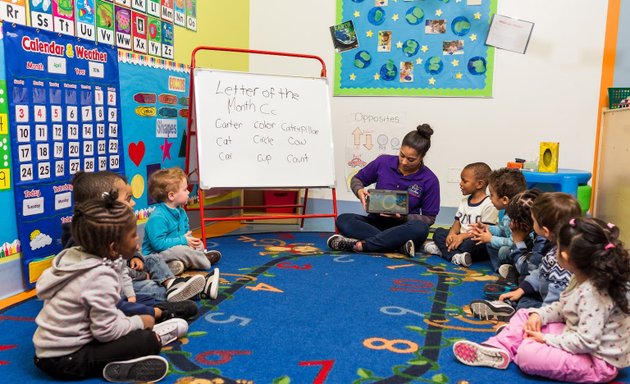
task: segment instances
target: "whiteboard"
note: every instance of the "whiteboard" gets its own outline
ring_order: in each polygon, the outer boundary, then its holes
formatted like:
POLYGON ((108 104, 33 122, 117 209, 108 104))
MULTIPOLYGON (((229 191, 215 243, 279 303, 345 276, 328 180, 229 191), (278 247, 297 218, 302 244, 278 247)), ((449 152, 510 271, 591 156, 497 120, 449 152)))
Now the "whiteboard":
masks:
POLYGON ((199 184, 201 188, 296 187, 334 187, 335 179, 331 116, 328 84, 326 78, 312 78, 219 71, 197 67, 194 71, 194 104, 199 164, 199 184))

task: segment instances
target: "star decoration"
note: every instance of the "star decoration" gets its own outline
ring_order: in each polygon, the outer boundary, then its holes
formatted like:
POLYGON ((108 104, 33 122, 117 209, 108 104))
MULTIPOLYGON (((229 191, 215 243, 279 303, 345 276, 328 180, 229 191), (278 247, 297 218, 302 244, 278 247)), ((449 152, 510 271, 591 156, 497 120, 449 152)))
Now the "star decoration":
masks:
POLYGON ((354 17, 356 18, 360 17, 361 14, 360 13, 358 10, 355 10, 353 14, 354 17))
POLYGON ((173 143, 168 142, 167 138, 164 138, 164 142, 161 146, 160 144, 160 148, 163 152, 162 161, 164 161, 167 157, 170 161, 171 160, 170 149, 172 147, 173 143))
POLYGON ((373 32, 372 30, 368 30, 366 33, 366 35, 369 39, 370 38, 373 36, 373 32))
POLYGON ((481 19, 481 15, 480 12, 475 12, 477 13, 473 14, 474 18, 478 20, 481 19))
POLYGON ((441 16, 443 12, 441 9, 437 9, 435 12, 436 17, 437 16, 441 16))
POLYGON ((378 80, 380 79, 380 75, 377 73, 373 76, 374 80, 378 80))
POLYGON ((397 21, 399 19, 399 15, 398 14, 394 14, 392 17, 393 22, 394 21, 397 21))
POLYGON ((457 72, 459 73, 456 73, 455 78, 458 79, 458 80, 463 78, 463 74, 461 72, 457 72))
POLYGON ((400 41, 399 40, 396 44, 396 47, 400 49, 401 48, 402 48, 403 43, 400 41))
POLYGON ((470 40, 473 41, 477 40, 477 35, 475 34, 471 34, 470 36, 470 40))
POLYGON ((423 45, 421 48, 421 49, 425 54, 429 49, 427 45, 423 45))
POLYGON ((356 81, 356 75, 353 73, 349 75, 350 80, 354 81, 355 79, 356 81))
POLYGON ((436 79, 432 77, 429 79, 428 80, 429 84, 431 85, 435 85, 436 81, 436 79))
POLYGON ((423 61, 421 58, 417 58, 416 60, 416 64, 421 65, 423 61))
POLYGON ((459 64, 459 60, 458 60, 455 59, 451 62, 454 67, 458 66, 459 64))

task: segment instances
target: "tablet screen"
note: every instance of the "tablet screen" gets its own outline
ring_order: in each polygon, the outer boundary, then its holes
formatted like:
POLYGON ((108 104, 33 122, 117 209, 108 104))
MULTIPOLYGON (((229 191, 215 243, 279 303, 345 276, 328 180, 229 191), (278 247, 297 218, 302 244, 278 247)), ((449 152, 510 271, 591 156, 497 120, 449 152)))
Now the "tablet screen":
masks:
POLYGON ((399 214, 405 215, 408 214, 408 201, 409 199, 407 191, 389 190, 381 190, 375 189, 369 191, 370 193, 368 197, 367 212, 372 213, 399 214))

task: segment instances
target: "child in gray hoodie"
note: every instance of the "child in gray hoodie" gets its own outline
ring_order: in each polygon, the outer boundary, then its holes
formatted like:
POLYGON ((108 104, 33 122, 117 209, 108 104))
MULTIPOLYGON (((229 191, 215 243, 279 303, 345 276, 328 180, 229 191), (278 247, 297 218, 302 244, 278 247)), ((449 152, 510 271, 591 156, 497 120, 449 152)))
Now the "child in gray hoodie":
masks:
POLYGON ((35 351, 34 365, 58 379, 74 380, 101 376, 110 381, 158 381, 168 373, 168 362, 158 354, 162 346, 176 339, 187 331, 187 323, 181 319, 172 319, 154 326, 154 318, 149 315, 126 316, 115 306, 120 299, 121 287, 121 272, 126 262, 138 249, 138 238, 134 213, 127 205, 117 201, 117 192, 112 192, 99 199, 91 200, 76 206, 72 223, 72 235, 79 246, 63 250, 53 259, 52 266, 43 272, 36 285, 38 297, 44 300, 43 307, 36 319, 38 327, 33 336, 35 351))

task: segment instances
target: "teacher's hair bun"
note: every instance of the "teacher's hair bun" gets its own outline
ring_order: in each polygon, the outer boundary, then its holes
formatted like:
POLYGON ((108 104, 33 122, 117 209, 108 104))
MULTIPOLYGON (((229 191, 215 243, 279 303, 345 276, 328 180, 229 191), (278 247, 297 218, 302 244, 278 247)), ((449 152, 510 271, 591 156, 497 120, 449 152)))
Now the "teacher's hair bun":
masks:
POLYGON ((430 125, 426 123, 423 123, 417 127, 417 131, 422 137, 426 139, 430 139, 430 138, 434 132, 430 125))

